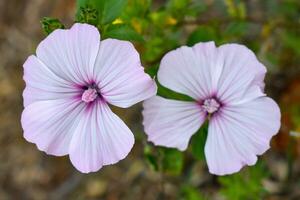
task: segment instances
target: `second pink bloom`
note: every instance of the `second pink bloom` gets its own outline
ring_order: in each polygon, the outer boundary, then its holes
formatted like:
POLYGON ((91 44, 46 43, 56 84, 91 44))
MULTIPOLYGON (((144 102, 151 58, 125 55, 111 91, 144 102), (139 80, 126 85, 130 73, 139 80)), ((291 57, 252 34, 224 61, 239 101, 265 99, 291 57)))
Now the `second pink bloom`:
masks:
POLYGON ((278 132, 280 125, 280 111, 277 104, 263 92, 266 69, 249 49, 244 46, 235 44, 228 44, 217 47, 211 42, 197 44, 192 47, 182 47, 168 53, 164 57, 161 62, 157 77, 159 82, 164 86, 174 91, 188 95, 193 98, 195 102, 187 102, 167 99, 157 96, 145 101, 143 114, 145 131, 148 136, 148 140, 157 145, 177 148, 182 151, 186 149, 192 135, 199 129, 206 119, 209 119, 209 126, 208 135, 205 147, 205 155, 209 170, 213 174, 221 175, 230 174, 238 171, 245 165, 254 165, 257 160, 257 155, 261 155, 268 149, 271 138, 278 132))

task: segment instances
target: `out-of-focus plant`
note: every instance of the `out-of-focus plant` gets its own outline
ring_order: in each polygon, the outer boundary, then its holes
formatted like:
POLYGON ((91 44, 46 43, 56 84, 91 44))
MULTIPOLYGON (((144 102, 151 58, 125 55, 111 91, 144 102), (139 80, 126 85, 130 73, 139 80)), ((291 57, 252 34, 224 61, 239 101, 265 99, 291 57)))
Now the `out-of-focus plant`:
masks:
POLYGON ((146 145, 144 149, 144 154, 146 158, 147 161, 153 170, 154 169, 155 171, 159 171, 165 174, 170 175, 178 175, 182 172, 183 166, 183 153, 175 149, 159 147, 160 148, 154 148, 149 145, 146 145))
POLYGON ((181 192, 180 197, 180 199, 185 200, 209 200, 201 194, 199 190, 196 189, 196 188, 189 185, 184 185, 181 189, 180 194, 181 192))
POLYGON ((254 167, 251 167, 246 169, 239 173, 227 176, 217 178, 222 186, 221 190, 221 194, 222 194, 227 198, 225 199, 236 200, 257 200, 264 199, 264 198, 267 193, 262 184, 263 179, 269 176, 269 174, 265 166, 262 162, 258 162, 254 167))

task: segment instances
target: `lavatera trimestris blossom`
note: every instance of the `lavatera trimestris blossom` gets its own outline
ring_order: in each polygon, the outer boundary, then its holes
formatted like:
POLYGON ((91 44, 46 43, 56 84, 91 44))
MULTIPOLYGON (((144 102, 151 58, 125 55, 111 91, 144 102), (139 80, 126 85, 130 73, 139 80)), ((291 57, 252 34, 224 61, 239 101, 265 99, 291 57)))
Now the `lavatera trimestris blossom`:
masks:
POLYGON ((94 26, 76 23, 68 30, 56 30, 52 33, 37 46, 36 55, 29 56, 24 65, 24 78, 26 85, 23 95, 25 108, 21 120, 25 138, 30 142, 35 143, 40 150, 52 155, 59 156, 69 155, 72 164, 80 171, 85 173, 97 171, 103 166, 113 164, 126 157, 134 143, 134 137, 132 133, 122 120, 110 110, 109 104, 125 108, 150 97, 156 93, 156 84, 144 71, 138 53, 130 42, 113 39, 106 39, 100 42, 100 34, 94 26))
POLYGON ((204 151, 209 170, 212 174, 223 175, 237 172, 245 165, 254 165, 257 160, 257 155, 261 155, 268 149, 271 138, 278 132, 280 125, 280 111, 277 104, 263 93, 266 69, 256 58, 253 52, 244 46, 235 44, 225 44, 217 48, 213 42, 206 43, 199 43, 192 47, 182 47, 168 53, 164 57, 161 62, 157 77, 159 82, 164 86, 174 91, 188 95, 193 98, 195 102, 187 102, 167 99, 157 96, 151 98, 145 101, 143 113, 145 131, 148 136, 148 140, 158 145, 177 148, 182 151, 186 149, 191 137, 208 118, 209 121, 208 134, 204 151))

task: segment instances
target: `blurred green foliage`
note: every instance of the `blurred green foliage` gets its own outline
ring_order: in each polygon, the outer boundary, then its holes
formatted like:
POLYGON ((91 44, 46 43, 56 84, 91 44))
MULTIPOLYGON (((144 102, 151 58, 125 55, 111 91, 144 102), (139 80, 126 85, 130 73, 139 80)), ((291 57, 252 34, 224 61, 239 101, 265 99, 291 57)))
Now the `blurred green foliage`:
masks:
POLYGON ((203 196, 197 188, 196 190, 196 188, 189 185, 184 185, 181 189, 181 193, 180 197, 182 197, 179 199, 186 200, 209 200, 203 196))
POLYGON ((269 176, 269 174, 263 162, 258 162, 254 167, 248 167, 244 169, 239 173, 221 177, 217 177, 221 185, 222 185, 221 192, 228 200, 258 200, 265 199, 267 192, 264 188, 262 184, 263 179, 269 176))
POLYGON ((201 127, 192 137, 190 146, 191 148, 191 152, 193 156, 197 159, 202 160, 202 161, 205 160, 204 148, 208 132, 208 121, 206 121, 201 127))
POLYGON ((180 175, 182 171, 184 162, 183 153, 175 149, 171 148, 158 147, 154 148, 149 145, 146 145, 144 149, 144 154, 147 161, 151 169, 160 172, 164 174, 173 176, 180 175))

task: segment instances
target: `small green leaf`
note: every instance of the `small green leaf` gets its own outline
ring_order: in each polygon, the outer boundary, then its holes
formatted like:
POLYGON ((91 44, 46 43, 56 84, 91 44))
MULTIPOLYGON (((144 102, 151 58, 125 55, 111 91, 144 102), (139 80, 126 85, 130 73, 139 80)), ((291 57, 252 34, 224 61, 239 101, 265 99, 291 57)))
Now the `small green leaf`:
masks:
POLYGON ((183 166, 183 153, 177 150, 178 149, 168 148, 160 148, 160 153, 164 154, 161 156, 163 157, 162 162, 162 167, 164 173, 171 175, 178 175, 181 173, 183 166))
POLYGON ((152 170, 157 171, 159 170, 159 167, 157 158, 153 152, 153 151, 150 145, 146 145, 144 148, 144 155, 146 159, 147 162, 152 170))
POLYGON ((180 174, 182 170, 183 166, 183 159, 184 161, 183 153, 177 150, 178 149, 159 147, 153 148, 152 146, 148 145, 147 144, 144 148, 144 154, 148 164, 149 164, 150 168, 154 170, 155 171, 159 171, 162 173, 175 176, 180 174))
POLYGON ((63 24, 57 19, 48 17, 44 17, 41 21, 42 26, 43 30, 46 35, 50 34, 52 32, 57 29, 63 29, 65 28, 63 24))
POLYGON ((102 21, 101 19, 102 24, 107 24, 111 22, 117 18, 119 16, 126 5, 127 4, 127 0, 104 0, 104 6, 102 16, 102 21))
POLYGON ((188 185, 184 185, 181 189, 181 195, 182 199, 187 200, 203 200, 207 199, 200 193, 200 191, 193 187, 188 185))
POLYGON ((129 18, 129 19, 133 17, 142 17, 144 18, 146 13, 148 12, 151 6, 152 2, 152 0, 129 0, 125 9, 123 10, 125 10, 122 14, 126 13, 125 14, 124 18, 129 18))
POLYGON ((156 74, 157 74, 158 68, 160 66, 156 65, 154 66, 152 66, 145 68, 145 72, 149 75, 152 77, 150 78, 155 78, 156 74))
POLYGON ((163 38, 161 37, 156 37, 158 36, 151 38, 147 40, 148 41, 144 44, 145 50, 145 51, 142 55, 143 60, 147 61, 145 62, 156 63, 160 61, 162 55, 164 54, 164 50, 163 46, 165 42, 163 38))
POLYGON ((104 35, 102 36, 105 38, 113 38, 123 40, 127 40, 131 41, 142 42, 144 41, 142 36, 137 33, 131 26, 124 24, 117 24, 113 25, 110 25, 106 30, 104 35))
POLYGON ((208 122, 205 122, 197 132, 193 135, 191 139, 191 143, 190 148, 191 146, 191 152, 193 156, 197 159, 201 160, 205 160, 205 158, 204 149, 208 133, 208 122))
POLYGON ((221 192, 227 199, 234 200, 258 200, 265 199, 266 191, 262 184, 263 179, 270 175, 266 167, 262 162, 258 162, 255 166, 248 167, 244 169, 240 172, 232 175, 222 176, 218 177, 218 180, 221 185, 221 192), (256 195, 249 195, 254 194, 256 195))

